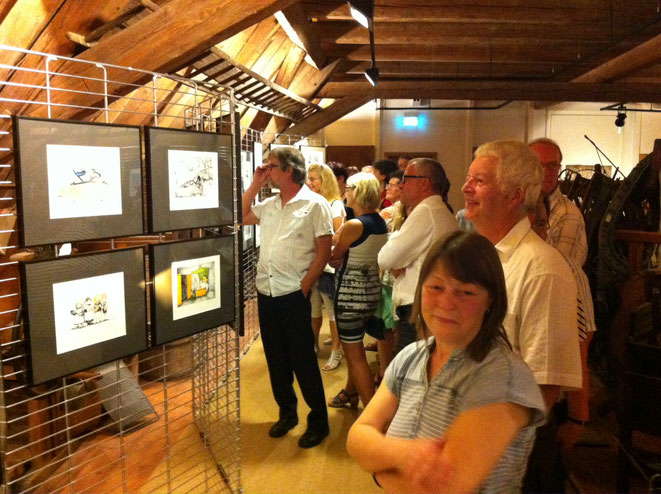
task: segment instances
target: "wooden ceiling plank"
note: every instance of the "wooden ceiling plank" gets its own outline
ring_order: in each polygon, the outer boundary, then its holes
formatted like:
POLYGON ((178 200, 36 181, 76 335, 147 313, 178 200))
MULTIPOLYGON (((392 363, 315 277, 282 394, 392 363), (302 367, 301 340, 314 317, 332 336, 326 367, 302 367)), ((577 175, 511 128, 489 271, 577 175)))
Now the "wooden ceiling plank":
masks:
POLYGON ((379 81, 378 87, 374 88, 366 81, 362 83, 327 83, 319 93, 319 97, 340 98, 352 95, 365 95, 371 98, 395 98, 483 100, 550 101, 610 102, 615 101, 642 102, 661 102, 661 92, 656 84, 587 83, 545 81, 519 82, 471 81, 459 80, 455 81, 379 81))
POLYGON ((272 39, 272 41, 257 61, 250 69, 268 80, 272 80, 282 64, 293 43, 291 42, 283 31, 279 31, 272 39))
POLYGON ((661 62, 661 33, 653 38, 643 43, 623 54, 612 59, 575 79, 574 82, 604 82, 616 80, 643 68, 649 67, 661 62))
MULTIPOLYGON (((103 39, 96 45, 80 55, 79 59, 139 68, 163 73, 174 72, 214 45, 290 4, 296 0, 243 0, 239 3, 232 0, 199 0, 192 2, 185 0, 171 0, 160 9, 122 31, 103 39)), ((53 102, 65 103, 74 99, 81 106, 94 106, 103 100, 96 95, 83 95, 66 91, 54 93, 53 102)), ((65 62, 61 71, 84 77, 97 77, 99 69, 92 64, 78 64, 74 62, 65 62)), ((112 75, 125 83, 141 84, 152 76, 135 71, 123 71, 112 75)), ((68 90, 100 91, 102 84, 97 88, 88 81, 70 78, 61 86, 68 90)), ((53 113, 58 116, 80 116, 89 113, 58 107, 53 113)), ((128 92, 130 88, 121 88, 119 92, 128 92)))
POLYGON ((370 96, 360 95, 350 96, 342 98, 325 108, 317 112, 284 131, 281 135, 288 135, 307 136, 321 129, 363 105, 372 99, 370 96))
POLYGON ((241 32, 218 44, 218 48, 229 54, 231 57, 236 58, 241 50, 245 47, 253 33, 261 23, 257 23, 241 31, 241 32))
POLYGON ((262 20, 247 41, 243 47, 235 57, 229 57, 237 62, 248 67, 252 67, 256 62, 270 43, 273 35, 281 29, 274 17, 269 17, 262 20))
POLYGON ((320 88, 326 83, 337 67, 338 62, 337 60, 325 66, 322 70, 317 70, 306 63, 302 63, 296 73, 289 87, 290 90, 308 99, 312 99, 320 88))
POLYGON ((317 35, 317 26, 310 23, 303 7, 300 3, 295 3, 282 11, 291 26, 297 34, 306 51, 318 69, 323 68, 327 62, 327 58, 319 42, 317 35))

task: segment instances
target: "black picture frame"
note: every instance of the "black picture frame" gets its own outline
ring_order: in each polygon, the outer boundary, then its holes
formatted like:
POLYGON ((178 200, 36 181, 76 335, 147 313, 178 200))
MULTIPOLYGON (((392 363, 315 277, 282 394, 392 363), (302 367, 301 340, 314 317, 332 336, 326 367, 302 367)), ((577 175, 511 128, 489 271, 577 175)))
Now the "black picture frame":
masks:
POLYGON ((233 224, 233 200, 232 135, 151 127, 145 127, 145 144, 148 184, 148 218, 149 230, 153 233, 233 224), (176 175, 175 163, 191 163, 191 167, 186 170, 184 175, 176 175), (174 186, 184 194, 193 194, 188 197, 178 196, 174 186), (206 180, 218 182, 210 187, 206 180), (203 170, 205 176, 201 180, 199 170, 203 170))
POLYGON ((12 116, 13 123, 19 229, 19 242, 23 247, 144 234, 141 156, 141 127, 125 126, 12 116))
MULTIPOLYGON (((235 292, 234 235, 211 237, 150 245, 150 270, 153 283, 153 293, 151 309, 152 344, 159 345, 204 331, 225 324, 233 322, 235 317, 235 292), (210 299, 197 300, 192 304, 183 304, 175 308, 173 285, 184 286, 192 293, 195 287, 190 288, 195 282, 199 288, 202 276, 196 268, 207 269, 207 285, 219 287, 221 293, 210 299), (186 280, 173 282, 174 276, 172 270, 181 268, 184 276, 191 277, 186 280), (198 281, 191 280, 193 272, 198 274, 198 281), (201 304, 202 310, 198 312, 194 309, 196 304, 201 304)), ((192 300, 186 295, 182 295, 181 300, 192 300)), ((208 296, 209 287, 202 297, 208 296)), ((178 305, 180 297, 176 296, 178 305)))
POLYGON ((20 265, 24 313, 28 380, 33 386, 143 351, 147 348, 145 283, 145 252, 143 247, 25 262, 20 265), (89 306, 80 294, 86 294, 91 301, 89 306))

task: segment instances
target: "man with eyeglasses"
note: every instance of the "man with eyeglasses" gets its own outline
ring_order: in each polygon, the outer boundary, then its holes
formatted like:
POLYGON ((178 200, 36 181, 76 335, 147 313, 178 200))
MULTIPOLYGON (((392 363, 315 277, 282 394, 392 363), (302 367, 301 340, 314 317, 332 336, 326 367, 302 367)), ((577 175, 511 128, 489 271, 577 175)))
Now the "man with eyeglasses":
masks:
POLYGON ((275 438, 283 437, 298 424, 297 399, 293 384, 295 375, 306 403, 310 408, 305 432, 299 439, 298 444, 302 449, 317 446, 329 433, 328 415, 322 379, 314 348, 314 338, 311 322, 310 290, 321 274, 330 256, 333 227, 330 207, 324 197, 311 191, 305 184, 306 175, 305 160, 301 152, 291 146, 272 149, 265 163, 256 169, 252 183, 242 198, 243 224, 261 224, 261 245, 256 277, 259 322, 273 395, 279 409, 279 420, 269 429, 269 436, 275 438), (278 194, 254 205, 253 201, 260 190, 268 181, 279 189, 278 194))
POLYGON ((562 153, 557 142, 547 138, 539 138, 528 143, 529 147, 539 158, 544 170, 544 179, 542 185, 542 194, 549 199, 551 208, 549 220, 548 242, 559 250, 567 257, 571 259, 579 266, 583 266, 586 260, 587 252, 587 244, 584 219, 581 213, 574 203, 565 197, 558 186, 558 178, 562 160, 562 153))
POLYGON ((495 141, 483 144, 477 149, 462 190, 466 208, 466 219, 472 222, 478 233, 490 240, 496 248, 505 274, 508 305, 503 326, 514 351, 520 355, 532 371, 550 414, 549 424, 537 429, 535 446, 530 457, 522 488, 523 492, 546 493, 564 492, 562 462, 556 445, 556 416, 551 413, 561 390, 565 392, 582 388, 582 375, 576 319, 577 313, 577 289, 572 272, 560 253, 531 230, 528 213, 534 211, 539 198, 544 174, 537 155, 522 141, 495 141))
POLYGON ((428 158, 417 158, 410 161, 401 180, 401 202, 410 210, 410 214, 400 229, 393 233, 379 253, 378 259, 380 270, 390 270, 395 278, 392 297, 393 306, 399 319, 398 334, 395 353, 416 340, 415 326, 410 323, 413 300, 422 263, 429 249, 434 242, 446 234, 459 228, 457 222, 447 203, 447 194, 450 184, 443 168, 438 161, 428 158))

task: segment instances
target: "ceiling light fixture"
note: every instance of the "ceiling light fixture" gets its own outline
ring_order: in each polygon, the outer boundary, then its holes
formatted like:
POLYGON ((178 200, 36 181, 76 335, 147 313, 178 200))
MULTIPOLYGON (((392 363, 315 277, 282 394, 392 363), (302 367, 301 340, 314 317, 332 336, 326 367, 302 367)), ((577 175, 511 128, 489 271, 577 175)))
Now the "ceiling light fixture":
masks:
POLYGON ((348 3, 352 17, 360 24, 366 28, 370 28, 373 23, 374 15, 374 0, 351 0, 346 3, 348 3))
POLYGON ((627 117, 626 113, 626 109, 623 105, 618 108, 618 113, 614 123, 615 123, 615 125, 618 129, 618 133, 621 133, 627 117))
POLYGON ((379 74, 379 69, 375 66, 373 61, 373 65, 369 68, 365 70, 365 75, 368 80, 372 85, 372 86, 376 87, 377 85, 379 74))

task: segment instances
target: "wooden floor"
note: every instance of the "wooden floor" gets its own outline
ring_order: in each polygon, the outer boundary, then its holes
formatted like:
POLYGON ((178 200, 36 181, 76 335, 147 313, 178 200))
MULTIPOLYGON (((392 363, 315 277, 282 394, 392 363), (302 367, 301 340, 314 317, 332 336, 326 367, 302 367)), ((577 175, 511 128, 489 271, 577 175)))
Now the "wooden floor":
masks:
MULTIPOLYGON (((330 434, 319 446, 307 450, 297 447, 297 440, 305 429, 305 420, 308 410, 297 388, 299 399, 299 425, 283 438, 273 439, 268 436, 268 430, 277 417, 278 411, 271 393, 261 340, 257 339, 241 363, 241 404, 243 453, 242 462, 242 483, 246 494, 269 493, 383 493, 372 481, 371 475, 361 470, 346 452, 345 443, 348 430, 358 415, 354 410, 329 408, 330 434)), ((336 371, 322 372, 327 398, 337 393, 344 385, 346 377, 346 364, 344 360, 336 371)), ((324 364, 331 348, 322 346, 319 356, 320 367, 324 364)), ((329 336, 322 331, 321 341, 329 336)), ((369 357, 374 358, 373 352, 369 357)))

